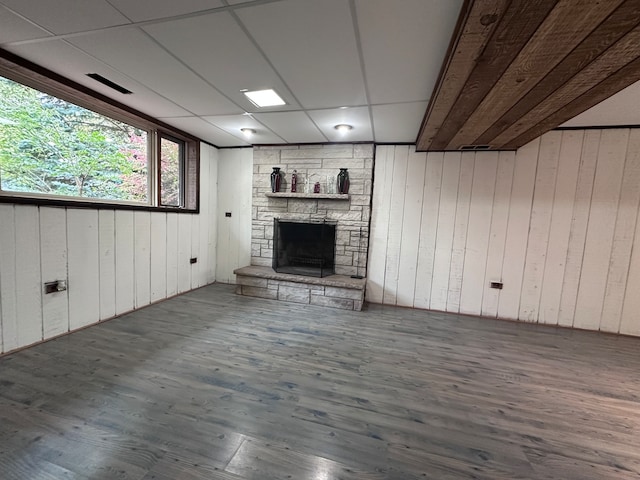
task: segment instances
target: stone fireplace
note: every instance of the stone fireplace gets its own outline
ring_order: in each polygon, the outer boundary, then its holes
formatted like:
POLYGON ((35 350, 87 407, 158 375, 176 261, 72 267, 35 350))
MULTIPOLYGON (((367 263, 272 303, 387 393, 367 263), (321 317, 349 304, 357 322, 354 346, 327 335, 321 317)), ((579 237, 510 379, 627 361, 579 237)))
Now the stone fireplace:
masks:
POLYGON ((239 293, 270 298, 331 306, 360 309, 363 301, 364 280, 351 279, 351 275, 366 276, 374 148, 373 144, 337 144, 333 145, 268 146, 254 147, 254 160, 252 208, 252 243, 251 262, 252 272, 262 272, 268 277, 248 278, 240 268, 236 273, 239 286, 239 293), (274 277, 274 218, 281 222, 330 223, 335 226, 335 247, 333 257, 335 274, 314 280, 312 276, 287 275, 285 287, 274 277), (334 183, 340 168, 347 168, 349 172, 350 186, 348 195, 328 193, 326 185, 327 177, 334 183), (280 194, 272 194, 270 186, 270 177, 273 167, 279 167, 285 175, 280 194), (321 189, 320 194, 304 193, 304 184, 307 179, 313 184, 320 181, 321 189), (298 176, 298 193, 291 193, 291 176, 295 169, 298 176), (297 282, 304 291, 292 292, 297 282), (343 283, 346 291, 336 291, 337 285, 343 283))

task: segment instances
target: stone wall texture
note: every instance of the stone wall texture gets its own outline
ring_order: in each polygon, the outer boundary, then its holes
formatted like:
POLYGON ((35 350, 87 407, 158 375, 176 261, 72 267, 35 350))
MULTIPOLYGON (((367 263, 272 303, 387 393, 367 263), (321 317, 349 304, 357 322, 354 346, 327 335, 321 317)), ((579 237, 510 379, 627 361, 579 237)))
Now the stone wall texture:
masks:
POLYGON ((336 144, 338 145, 262 146, 254 148, 252 235, 251 265, 271 267, 273 247, 273 217, 287 220, 310 221, 332 220, 337 222, 336 235, 336 274, 345 275, 359 274, 366 276, 374 150, 373 144, 336 144), (350 178, 349 201, 341 200, 296 198, 275 198, 264 195, 271 192, 270 177, 273 167, 280 167, 286 176, 280 191, 289 193, 292 172, 296 169, 298 176, 298 192, 303 192, 305 179, 310 179, 311 188, 316 181, 321 182, 321 193, 327 193, 326 180, 328 176, 334 184, 340 168, 348 168, 350 178))

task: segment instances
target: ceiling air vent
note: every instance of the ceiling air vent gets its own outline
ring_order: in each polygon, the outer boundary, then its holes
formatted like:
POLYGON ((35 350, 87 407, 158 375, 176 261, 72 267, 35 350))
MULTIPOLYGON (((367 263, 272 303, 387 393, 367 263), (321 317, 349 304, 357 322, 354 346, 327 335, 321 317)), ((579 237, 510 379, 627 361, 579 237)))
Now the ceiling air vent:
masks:
POLYGON ((133 92, 115 83, 99 74, 95 73, 88 73, 87 76, 106 86, 115 90, 123 94, 132 94, 133 92))
POLYGON ((488 145, 461 145, 458 150, 462 150, 466 151, 471 150, 475 151, 480 150, 490 150, 492 146, 488 145))

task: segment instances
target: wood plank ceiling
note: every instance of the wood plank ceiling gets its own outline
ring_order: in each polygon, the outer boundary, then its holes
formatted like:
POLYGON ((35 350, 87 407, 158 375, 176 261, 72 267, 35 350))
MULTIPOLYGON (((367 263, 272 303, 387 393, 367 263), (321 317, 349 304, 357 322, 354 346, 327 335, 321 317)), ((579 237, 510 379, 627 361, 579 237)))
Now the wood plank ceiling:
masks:
POLYGON ((468 148, 515 149, 572 118, 640 79, 640 0, 467 0, 464 5, 435 90, 428 106, 417 140, 418 150, 453 150, 468 148))

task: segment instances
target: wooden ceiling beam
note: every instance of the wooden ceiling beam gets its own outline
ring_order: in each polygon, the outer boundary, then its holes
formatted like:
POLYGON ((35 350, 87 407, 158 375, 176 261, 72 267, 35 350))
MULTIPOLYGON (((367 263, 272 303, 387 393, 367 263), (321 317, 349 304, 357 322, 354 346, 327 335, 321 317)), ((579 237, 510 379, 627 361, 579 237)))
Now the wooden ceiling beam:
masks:
POLYGON ((627 0, 612 13, 604 22, 545 77, 488 129, 473 142, 477 144, 488 144, 522 117, 523 113, 528 112, 577 74, 636 26, 640 25, 640 16, 637 15, 639 6, 638 0, 627 0))
POLYGON ((497 21, 503 14, 510 0, 465 0, 458 21, 446 58, 448 62, 441 71, 424 119, 430 118, 428 126, 423 120, 416 143, 419 151, 428 149, 434 136, 440 128, 466 82, 478 58, 484 49, 498 23, 497 21))
POLYGON ((428 149, 445 150, 450 141, 462 127, 467 119, 477 107, 528 41, 555 5, 557 0, 513 0, 507 7, 484 50, 476 62, 467 81, 442 125, 437 131, 428 149))
POLYGON ((606 2, 595 2, 591 0, 576 0, 572 1, 559 1, 525 46, 488 93, 447 145, 447 149, 456 149, 465 144, 477 144, 476 140, 501 116, 539 82, 579 44, 594 30, 621 4, 622 0, 610 0, 606 2), (582 15, 576 15, 576 10, 580 11, 582 15))
MULTIPOLYGON (((636 27, 568 81, 561 87, 545 98, 541 102, 528 112, 522 115, 518 120, 491 141, 498 147, 508 144, 512 144, 514 139, 518 138, 532 127, 543 123, 550 124, 547 119, 551 117, 556 118, 554 114, 583 94, 605 81, 609 76, 614 75, 625 66, 640 56, 640 27, 636 27)), ((640 76, 633 76, 626 79, 628 83, 624 84, 623 88, 639 80, 640 76)), ((582 111, 577 112, 574 116, 591 107, 586 105, 582 111)), ((610 96, 618 90, 608 92, 610 96)), ((550 126, 553 129, 561 123, 550 126)), ((569 120, 571 116, 562 122, 569 120)))
POLYGON ((573 100, 538 124, 502 146, 503 149, 515 149, 533 140, 541 135, 610 97, 612 91, 615 92, 622 90, 640 79, 640 56, 614 74, 610 76, 588 91, 573 100))
POLYGON ((636 68, 640 53, 640 0, 476 0, 465 3, 448 57, 444 63, 435 92, 430 101, 416 142, 418 150, 457 150, 463 145, 490 145, 492 149, 518 148, 533 138, 559 125, 640 79, 640 73, 636 68), (482 10, 488 8, 495 12, 493 17, 483 17, 482 10))

